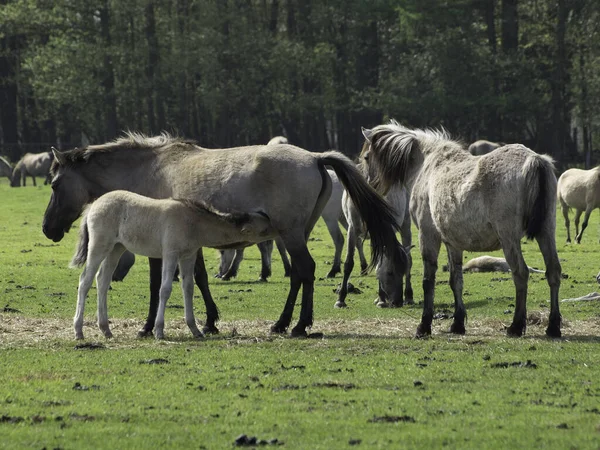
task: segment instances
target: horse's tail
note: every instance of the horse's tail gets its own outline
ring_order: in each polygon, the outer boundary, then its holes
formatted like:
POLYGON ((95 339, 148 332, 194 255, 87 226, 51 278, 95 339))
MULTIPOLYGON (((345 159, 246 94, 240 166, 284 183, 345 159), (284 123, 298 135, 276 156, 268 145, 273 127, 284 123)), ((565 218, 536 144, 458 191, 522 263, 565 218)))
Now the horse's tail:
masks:
POLYGON ((543 155, 535 155, 528 158, 523 166, 523 172, 526 178, 527 208, 526 206, 524 221, 526 237, 532 239, 539 235, 547 224, 550 218, 554 224, 555 218, 557 191, 557 183, 553 161, 549 156, 543 155))
POLYGON ((395 232, 401 228, 394 218, 394 210, 368 183, 351 160, 337 151, 330 151, 315 155, 321 164, 331 166, 348 193, 361 218, 365 222, 367 230, 370 234, 372 259, 369 268, 371 269, 380 263, 384 255, 391 259, 398 269, 404 272, 407 264, 407 255, 397 240, 395 232))
POLYGON ((88 254, 89 232, 87 222, 87 213, 82 218, 80 228, 79 240, 75 254, 72 259, 70 263, 69 267, 74 268, 82 267, 86 263, 88 254))

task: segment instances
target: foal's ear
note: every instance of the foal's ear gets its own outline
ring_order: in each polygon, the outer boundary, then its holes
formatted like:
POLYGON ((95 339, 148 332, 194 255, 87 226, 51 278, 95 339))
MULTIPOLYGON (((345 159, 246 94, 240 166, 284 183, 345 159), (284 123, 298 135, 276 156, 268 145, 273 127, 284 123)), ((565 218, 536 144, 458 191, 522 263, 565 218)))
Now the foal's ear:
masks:
POLYGON ((364 137, 369 144, 371 144, 371 141, 372 131, 373 130, 362 127, 361 126, 361 130, 364 137))
POLYGON ((59 151, 56 148, 52 147, 51 149, 55 159, 58 163, 60 165, 65 165, 66 163, 66 159, 64 155, 59 151))

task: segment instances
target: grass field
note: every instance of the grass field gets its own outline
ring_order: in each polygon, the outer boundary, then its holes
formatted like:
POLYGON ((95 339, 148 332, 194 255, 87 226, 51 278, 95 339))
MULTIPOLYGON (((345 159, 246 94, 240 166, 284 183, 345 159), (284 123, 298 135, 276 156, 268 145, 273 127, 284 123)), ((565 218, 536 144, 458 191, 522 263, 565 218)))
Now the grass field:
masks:
MULTIPOLYGON (((255 247, 248 250, 236 281, 211 280, 211 289, 221 312, 220 334, 196 342, 183 322, 182 295, 176 284, 167 311, 166 340, 138 339, 135 334, 146 318, 148 302, 148 263, 140 257, 124 282, 113 284, 108 303, 114 338, 106 341, 95 327, 95 289, 86 309, 85 342, 75 342, 72 327, 79 271, 67 268, 76 243, 76 228, 59 243, 52 243, 41 233, 41 222, 50 193, 49 186, 10 188, 5 178, 0 183, 0 339, 2 378, 0 389, 0 448, 231 448, 239 435, 255 436, 264 446, 300 449, 373 448, 600 448, 600 301, 562 303, 563 339, 549 340, 544 335, 549 293, 543 274, 531 274, 528 307, 530 318, 525 338, 505 338, 504 327, 512 321, 514 286, 508 274, 466 274, 464 284, 468 316, 466 336, 448 335, 453 302, 445 273, 438 272, 433 337, 425 340, 412 339, 421 313, 421 305, 395 309, 378 309, 372 304, 377 292, 374 274, 351 278, 363 293, 348 296, 349 309, 334 309, 336 281, 324 279, 334 248, 324 226, 320 222, 308 245, 317 264, 314 331, 325 335, 318 339, 296 339, 268 335, 268 329, 281 313, 288 288, 278 257, 274 256, 274 275, 269 283, 257 283, 261 263, 255 247)), ((599 269, 598 216, 595 212, 581 245, 564 244, 566 234, 560 217, 556 235, 565 278, 561 287, 561 298, 577 297, 599 290, 595 277, 599 269)), ((527 264, 543 268, 542 258, 534 242, 522 243, 527 264)), ((422 266, 418 252, 414 252, 413 280, 417 304, 421 299, 422 266)), ((205 250, 208 272, 217 272, 217 251, 205 250)), ((196 314, 201 319, 205 313, 201 299, 196 297, 196 314)))

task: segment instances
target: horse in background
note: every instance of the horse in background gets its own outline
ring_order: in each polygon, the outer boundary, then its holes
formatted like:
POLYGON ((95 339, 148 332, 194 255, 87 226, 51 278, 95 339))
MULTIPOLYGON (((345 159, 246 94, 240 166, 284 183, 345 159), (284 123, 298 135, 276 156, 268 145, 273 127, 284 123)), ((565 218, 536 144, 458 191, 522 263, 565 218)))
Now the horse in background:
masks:
POLYGON ((266 144, 269 145, 288 144, 288 140, 286 137, 282 136, 276 136, 269 140, 270 141, 266 144))
POLYGON ((486 251, 502 249, 511 270, 516 289, 515 311, 512 324, 507 329, 508 336, 521 336, 526 330, 526 306, 529 272, 521 251, 521 237, 536 239, 546 264, 546 278, 550 288, 551 310, 546 334, 551 337, 561 337, 559 302, 561 270, 555 243, 557 183, 552 159, 545 155, 540 155, 519 144, 506 145, 484 156, 473 156, 458 142, 451 139, 446 131, 410 129, 393 121, 370 130, 363 130, 366 142, 361 153, 367 164, 373 167, 375 174, 372 183, 383 193, 398 183, 406 186, 410 192, 410 214, 419 231, 419 242, 424 268, 424 305, 422 318, 416 332, 417 338, 431 334, 436 271, 441 243, 447 247, 450 273, 450 286, 453 292, 455 307, 454 318, 450 331, 457 334, 465 334, 466 310, 463 301, 463 251, 486 251))
POLYGON ((600 207, 600 165, 596 168, 585 170, 575 168, 566 170, 559 178, 558 183, 558 199, 560 203, 565 225, 567 232, 567 242, 571 242, 569 212, 572 207, 576 210, 575 217, 575 227, 576 235, 575 239, 578 245, 581 241, 584 230, 587 228, 590 216, 593 210, 600 207), (580 232, 579 227, 580 217, 585 210, 584 220, 580 232))
POLYGON ((38 153, 40 154, 27 153, 18 161, 13 170, 11 185, 13 187, 21 187, 21 179, 22 177, 23 186, 26 186, 26 177, 28 176, 32 177, 33 185, 37 187, 36 180, 36 176, 44 176, 44 185, 51 183, 50 182, 50 169, 52 161, 52 152, 38 153))
POLYGON ((477 156, 481 156, 487 154, 496 149, 504 145, 501 143, 497 143, 485 140, 478 140, 473 143, 468 147, 468 151, 473 155, 477 156))
POLYGON ((9 183, 12 183, 12 176, 13 168, 9 161, 5 158, 1 156, 0 157, 0 177, 5 176, 9 179, 9 183))
POLYGON ((125 250, 152 258, 163 258, 159 303, 155 326, 156 339, 164 339, 164 315, 167 301, 170 297, 175 269, 179 266, 184 300, 185 320, 194 337, 203 337, 202 333, 197 327, 193 311, 194 269, 197 252, 203 246, 219 247, 228 245, 232 238, 239 242, 253 242, 272 233, 269 217, 262 213, 218 212, 207 204, 186 200, 165 199, 157 200, 126 191, 116 190, 103 195, 90 206, 82 219, 79 243, 71 265, 77 267, 85 266, 79 281, 77 305, 74 321, 76 339, 83 339, 83 325, 85 301, 95 275, 97 283, 98 311, 98 326, 106 338, 111 338, 107 309, 107 294, 112 276, 122 255, 125 250))

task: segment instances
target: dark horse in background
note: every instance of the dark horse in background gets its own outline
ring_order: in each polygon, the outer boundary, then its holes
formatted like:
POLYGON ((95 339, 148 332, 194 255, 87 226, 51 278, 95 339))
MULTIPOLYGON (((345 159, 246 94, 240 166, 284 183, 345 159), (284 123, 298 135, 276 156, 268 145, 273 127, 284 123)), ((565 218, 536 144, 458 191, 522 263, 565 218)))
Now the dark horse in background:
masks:
MULTIPOLYGON (((292 269, 289 294, 280 318, 271 328, 272 333, 285 333, 291 321, 294 306, 301 287, 302 291, 301 313, 297 324, 292 330, 292 336, 305 336, 313 321, 313 298, 315 263, 308 250, 307 239, 330 195, 331 183, 325 165, 333 168, 361 215, 371 236, 372 264, 377 264, 384 256, 395 259, 402 268, 406 263, 406 255, 395 237, 396 223, 391 209, 383 199, 366 181, 350 160, 341 153, 333 151, 317 154, 287 144, 212 150, 202 148, 191 142, 164 135, 153 137, 130 133, 114 142, 63 152, 54 152, 55 159, 52 165, 52 193, 43 221, 43 233, 55 242, 60 241, 87 204, 109 191, 120 189, 134 192, 153 198, 185 198, 206 203, 222 211, 232 210, 265 214, 271 220, 273 235, 264 239, 281 237, 291 257, 292 269)), ((218 311, 210 293, 201 249, 196 260, 195 280, 205 300, 207 319, 203 331, 207 333, 217 333, 218 311)), ((154 326, 159 296, 161 273, 161 260, 150 259, 150 281, 151 293, 148 319, 139 335, 150 335, 154 326)), ((233 240, 227 248, 240 248, 254 243, 233 240)))

